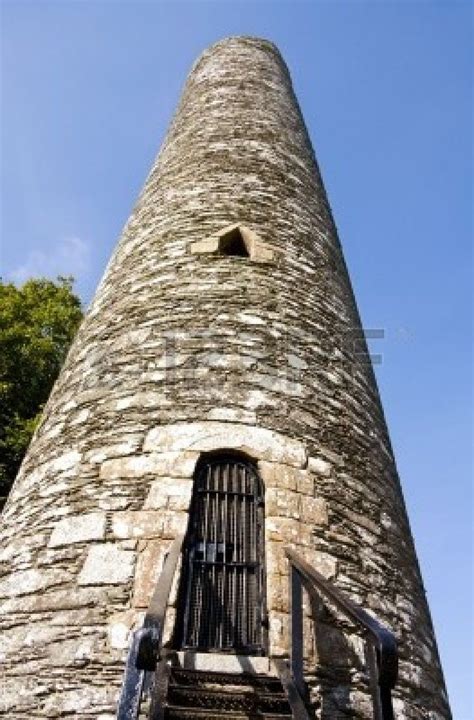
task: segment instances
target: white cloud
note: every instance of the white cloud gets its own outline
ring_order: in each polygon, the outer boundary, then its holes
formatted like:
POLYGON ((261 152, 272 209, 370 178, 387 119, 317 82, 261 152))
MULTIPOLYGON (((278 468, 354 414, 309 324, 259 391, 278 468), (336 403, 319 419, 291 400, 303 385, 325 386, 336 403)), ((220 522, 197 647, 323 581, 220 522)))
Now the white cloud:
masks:
POLYGON ((48 250, 38 249, 30 251, 27 255, 24 263, 12 270, 9 274, 10 279, 19 284, 33 277, 44 277, 55 278, 59 275, 72 276, 77 280, 81 279, 81 275, 89 269, 90 261, 90 249, 88 244, 80 238, 75 236, 70 236, 61 239, 48 250))

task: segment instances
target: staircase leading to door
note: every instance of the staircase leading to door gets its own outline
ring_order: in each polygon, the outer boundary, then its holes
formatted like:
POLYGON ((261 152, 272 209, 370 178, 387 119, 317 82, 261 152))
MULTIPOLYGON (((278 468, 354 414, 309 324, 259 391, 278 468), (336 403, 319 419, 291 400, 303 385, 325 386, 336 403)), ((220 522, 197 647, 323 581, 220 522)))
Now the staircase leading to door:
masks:
POLYGON ((398 659, 396 640, 392 633, 330 582, 291 548, 286 548, 290 569, 291 612, 290 619, 290 659, 222 653, 198 653, 188 649, 180 652, 163 650, 162 644, 165 615, 172 584, 183 542, 183 536, 178 536, 172 544, 142 626, 134 632, 128 654, 123 683, 117 710, 117 720, 136 720, 141 717, 142 701, 145 697, 150 703, 148 720, 204 720, 208 718, 260 720, 275 720, 279 719, 310 720, 306 704, 307 692, 303 670, 303 616, 302 587, 306 589, 312 600, 320 602, 320 594, 324 595, 348 618, 358 626, 366 640, 366 657, 371 686, 374 716, 378 720, 394 720, 392 692, 397 679, 398 659))
POLYGON ((164 714, 165 720, 243 720, 291 720, 292 714, 280 679, 274 676, 246 673, 226 673, 192 670, 175 667, 170 667, 169 681, 164 714))

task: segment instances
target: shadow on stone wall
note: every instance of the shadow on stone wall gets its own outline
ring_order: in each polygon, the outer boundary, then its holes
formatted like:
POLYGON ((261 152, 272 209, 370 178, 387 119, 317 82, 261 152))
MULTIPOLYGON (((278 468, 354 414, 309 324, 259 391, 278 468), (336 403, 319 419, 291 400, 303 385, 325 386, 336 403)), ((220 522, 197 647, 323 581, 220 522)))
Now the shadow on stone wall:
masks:
POLYGON ((311 703, 315 709, 318 720, 341 720, 345 718, 357 718, 361 720, 372 720, 373 710, 370 683, 363 653, 364 641, 354 633, 354 629, 349 623, 341 621, 335 612, 321 600, 313 599, 311 603, 315 649, 315 666, 309 668, 305 674, 309 688, 311 703))

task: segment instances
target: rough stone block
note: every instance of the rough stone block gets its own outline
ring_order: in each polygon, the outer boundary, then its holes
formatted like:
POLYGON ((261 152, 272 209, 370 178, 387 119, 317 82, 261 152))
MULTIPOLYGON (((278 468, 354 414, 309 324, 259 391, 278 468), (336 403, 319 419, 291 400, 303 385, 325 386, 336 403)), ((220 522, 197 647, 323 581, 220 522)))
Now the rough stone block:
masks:
POLYGON ((116 702, 117 691, 114 687, 93 685, 91 683, 82 685, 79 689, 67 690, 59 690, 49 697, 46 696, 42 709, 45 718, 54 718, 73 713, 78 717, 90 714, 90 708, 112 708, 116 702))
POLYGON ((162 534, 163 524, 163 514, 155 510, 145 510, 141 511, 121 511, 114 514, 112 520, 112 531, 115 537, 124 539, 131 538, 149 538, 158 537, 162 534))
POLYGON ((106 543, 90 547, 83 567, 79 575, 78 580, 78 585, 91 585, 122 584, 128 582, 133 573, 135 554, 133 551, 122 550, 112 543, 106 543))
POLYGON ((182 534, 186 532, 189 518, 188 513, 184 512, 167 510, 162 513, 163 520, 162 537, 166 538, 173 539, 179 534, 182 534))
POLYGON ((297 491, 303 495, 313 497, 315 494, 315 490, 317 486, 315 482, 315 477, 310 472, 306 471, 300 471, 298 475, 297 482, 297 491))
POLYGON ((107 600, 104 589, 100 588, 76 588, 72 594, 69 588, 65 590, 60 588, 47 592, 11 598, 0 605, 0 613, 38 613, 52 611, 63 611, 71 612, 71 609, 92 606, 106 606, 107 600))
POLYGON ((100 471, 100 475, 101 479, 134 478, 153 473, 155 470, 154 457, 149 455, 140 455, 121 458, 116 458, 105 461, 101 466, 100 471))
POLYGON ((65 517, 57 524, 53 531, 48 544, 49 547, 56 547, 70 544, 104 539, 106 519, 105 513, 87 513, 83 514, 65 517))
POLYGON ((23 554, 26 553, 29 560, 33 549, 45 547, 49 533, 36 533, 27 537, 23 536, 19 538, 13 537, 0 551, 0 563, 9 562, 14 564, 19 558, 22 559, 23 554))
MULTIPOLYGON (((226 370, 243 371, 250 368, 256 364, 256 359, 252 357, 235 353, 212 353, 208 353, 200 354, 196 359, 197 367, 202 368, 221 368, 226 370)), ((214 418, 219 419, 227 420, 227 418, 214 418)))
POLYGON ((259 473, 266 487, 272 487, 287 488, 294 491, 298 490, 300 493, 299 486, 306 481, 312 481, 308 472, 288 465, 260 460, 258 464, 259 473))
POLYGON ((193 487, 192 480, 167 477, 163 477, 151 483, 147 497, 144 506, 145 509, 158 509, 167 508, 178 510, 188 510, 191 499, 193 487))
POLYGON ((179 452, 161 453, 155 457, 155 466, 154 471, 156 475, 173 477, 188 478, 193 476, 196 464, 199 457, 199 452, 193 452, 188 451, 184 452, 179 452))
POLYGON ((102 465, 100 471, 100 476, 102 479, 139 478, 147 474, 162 475, 167 475, 175 477, 189 477, 193 474, 196 462, 199 456, 199 452, 166 452, 161 454, 140 455, 121 458, 116 458, 105 461, 102 465))
MULTIPOLYGON (((51 647, 49 652, 51 667, 55 667, 64 668, 70 666, 74 667, 90 661, 99 644, 98 637, 76 637, 72 639, 65 639, 61 637, 60 642, 56 642, 51 647)), ((47 645, 51 642, 51 637, 46 637, 35 643, 42 646, 47 645)), ((25 644, 28 644, 28 638, 25 638, 25 644)), ((61 634, 64 636, 64 629, 61 634)))
POLYGON ((190 252, 193 254, 217 254, 219 251, 219 242, 218 238, 212 238, 207 240, 197 241, 190 244, 190 252))
POLYGON ((265 492, 265 509, 268 517, 282 517, 300 519, 300 496, 295 492, 282 488, 267 488, 265 492))
POLYGON ((332 467, 330 463, 320 458, 310 457, 308 459, 308 469, 313 472, 324 477, 330 477, 331 473, 332 467))
POLYGON ((52 469, 57 472, 68 471, 76 467, 79 462, 81 458, 81 454, 77 450, 72 450, 72 451, 65 453, 57 458, 52 462, 52 469))
POLYGON ((289 656, 289 617, 287 613, 283 613, 276 611, 270 611, 269 616, 269 635, 270 655, 274 657, 289 656))
POLYGON ((131 435, 125 437, 122 442, 119 442, 101 447, 95 448, 85 454, 85 461, 94 464, 101 464, 107 459, 130 455, 136 453, 143 439, 141 435, 131 435))
MULTIPOLYGON (((65 628, 72 626, 78 626, 82 629, 88 626, 97 626, 102 623, 107 611, 106 607, 97 604, 93 605, 93 600, 89 599, 91 607, 79 608, 72 608, 65 610, 54 612, 49 622, 50 626, 58 626, 65 628)), ((87 591, 83 587, 82 592, 87 591)), ((78 588, 74 593, 79 592, 78 588)), ((50 610, 53 608, 47 608, 50 610)))
POLYGON ((309 544, 310 538, 310 531, 297 520, 292 518, 280 517, 268 517, 266 520, 266 529, 267 537, 271 540, 275 540, 290 544, 309 544))
POLYGON ((267 603, 268 609, 286 613, 289 613, 289 586, 288 577, 279 575, 267 574, 267 603))
POLYGON ((327 504, 324 499, 306 496, 302 496, 300 499, 300 509, 301 519, 303 523, 307 523, 311 525, 328 525, 328 517, 327 504))
POLYGON ((285 552, 285 545, 281 542, 269 540, 266 543, 266 570, 268 574, 288 576, 289 568, 289 564, 285 552))
POLYGON ((276 258, 276 254, 273 249, 268 246, 260 242, 255 242, 253 246, 252 259, 254 262, 267 263, 273 262, 276 258))
POLYGON ((8 597, 24 595, 41 591, 50 586, 52 586, 68 579, 69 575, 59 570, 49 570, 43 571, 32 568, 31 569, 19 570, 6 576, 0 580, 0 597, 8 597))

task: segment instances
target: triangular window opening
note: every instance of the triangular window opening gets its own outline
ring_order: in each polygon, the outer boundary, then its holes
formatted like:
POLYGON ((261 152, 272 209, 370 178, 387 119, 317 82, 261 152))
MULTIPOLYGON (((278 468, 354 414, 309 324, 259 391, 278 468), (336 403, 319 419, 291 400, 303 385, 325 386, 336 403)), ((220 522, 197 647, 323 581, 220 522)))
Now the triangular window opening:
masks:
POLYGON ((219 248, 219 254, 228 256, 243 257, 250 257, 250 255, 239 227, 235 227, 225 234, 220 237, 219 248))

